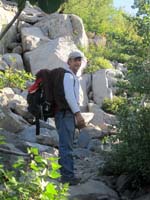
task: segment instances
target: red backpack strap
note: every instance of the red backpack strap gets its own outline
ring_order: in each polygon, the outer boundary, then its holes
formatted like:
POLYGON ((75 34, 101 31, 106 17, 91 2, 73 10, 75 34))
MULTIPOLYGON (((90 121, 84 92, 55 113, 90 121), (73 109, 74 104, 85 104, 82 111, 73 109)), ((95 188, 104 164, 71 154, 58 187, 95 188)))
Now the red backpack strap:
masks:
POLYGON ((31 93, 32 93, 36 92, 39 88, 40 83, 42 82, 42 78, 38 78, 40 79, 36 79, 34 83, 35 84, 33 84, 28 88, 28 92, 31 93))

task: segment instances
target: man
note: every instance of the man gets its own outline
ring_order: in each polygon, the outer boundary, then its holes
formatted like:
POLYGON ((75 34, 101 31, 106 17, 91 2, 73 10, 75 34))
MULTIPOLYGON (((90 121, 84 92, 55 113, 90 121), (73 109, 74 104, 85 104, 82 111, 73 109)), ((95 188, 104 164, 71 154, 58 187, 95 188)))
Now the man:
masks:
POLYGON ((56 126, 59 136, 59 154, 60 158, 59 162, 61 166, 62 166, 60 170, 61 174, 61 179, 62 183, 68 183, 71 185, 75 185, 79 183, 79 179, 75 177, 74 171, 73 154, 72 156, 73 148, 73 143, 75 131, 75 125, 79 128, 81 128, 85 127, 85 122, 81 114, 79 106, 79 82, 77 76, 76 77, 77 72, 81 66, 82 61, 83 57, 82 53, 78 52, 79 51, 74 51, 69 54, 67 65, 68 65, 66 73, 64 75, 63 82, 64 96, 67 106, 65 110, 58 110, 55 115, 55 120, 56 126))

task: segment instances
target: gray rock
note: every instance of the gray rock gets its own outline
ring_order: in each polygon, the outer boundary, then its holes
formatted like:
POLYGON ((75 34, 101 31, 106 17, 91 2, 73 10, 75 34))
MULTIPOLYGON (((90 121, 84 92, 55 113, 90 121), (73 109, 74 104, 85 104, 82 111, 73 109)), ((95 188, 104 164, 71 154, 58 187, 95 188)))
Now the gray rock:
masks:
POLYGON ((64 67, 66 61, 69 54, 72 50, 77 50, 77 48, 71 39, 66 37, 67 38, 57 38, 46 43, 43 43, 39 46, 31 51, 25 53, 24 56, 24 60, 27 67, 28 68, 32 70, 30 71, 34 74, 35 74, 42 68, 55 69, 53 68, 60 67, 64 67))
POLYGON ((19 54, 15 53, 7 53, 3 55, 2 58, 9 66, 10 67, 16 68, 16 69, 20 70, 24 69, 23 61, 21 56, 19 54))
POLYGON ((29 124, 21 117, 13 113, 6 107, 1 107, 0 105, 0 127, 6 130, 7 131, 14 132, 12 133, 17 133, 25 128, 25 125, 29 124))
POLYGON ((108 80, 106 74, 107 70, 103 69, 102 69, 98 71, 93 74, 92 82, 92 86, 94 102, 99 105, 102 106, 102 105, 104 98, 107 98, 112 99, 112 91, 108 86, 108 80))
POLYGON ((102 137, 102 133, 101 129, 95 126, 92 126, 90 123, 89 125, 82 129, 81 132, 82 134, 82 132, 87 133, 90 137, 92 139, 96 139, 97 137, 97 139, 102 137))
POLYGON ((119 198, 116 192, 108 187, 102 182, 98 181, 91 180, 87 182, 86 183, 75 186, 72 186, 70 192, 70 200, 77 200, 75 199, 82 200, 99 200, 99 196, 100 198, 101 199, 114 200, 119 200, 119 198))
POLYGON ((36 127, 34 126, 29 126, 31 127, 26 127, 26 129, 25 129, 19 133, 19 137, 22 141, 23 140, 31 142, 35 142, 36 144, 36 127))
POLYGON ((77 148, 73 150, 73 155, 74 157, 79 159, 83 159, 90 156, 90 151, 87 149, 79 148, 77 148))
POLYGON ((99 152, 99 154, 102 150, 101 144, 102 146, 102 144, 100 140, 96 139, 92 139, 89 144, 88 147, 88 148, 90 151, 99 152))
POLYGON ((83 74, 79 79, 81 87, 80 88, 80 97, 79 95, 80 101, 80 108, 82 112, 87 112, 88 110, 88 102, 89 102, 88 98, 88 94, 90 90, 92 82, 91 81, 91 74, 83 74))
POLYGON ((13 48, 12 53, 22 54, 23 52, 23 50, 21 46, 16 46, 18 47, 13 48))
POLYGON ((69 14, 71 15, 63 14, 54 13, 44 18, 39 22, 34 25, 35 26, 40 27, 46 36, 49 36, 50 39, 55 39, 61 37, 71 37, 75 44, 86 48, 88 47, 88 39, 85 32, 82 20, 81 18, 75 15, 69 14))
POLYGON ((91 139, 89 134, 87 133, 85 129, 81 129, 80 132, 78 139, 78 146, 81 148, 87 148, 91 139))
POLYGON ((48 42, 49 40, 49 38, 43 34, 42 30, 38 27, 34 27, 33 26, 29 27, 23 27, 21 30, 21 34, 22 42, 23 52, 30 51, 37 47, 44 42, 48 42))
POLYGON ((45 145, 56 146, 56 147, 58 146, 58 142, 59 140, 58 135, 56 131, 57 130, 50 130, 46 128, 40 128, 40 135, 37 136, 36 133, 36 129, 35 125, 28 127, 19 134, 20 139, 28 141, 34 143, 39 143, 45 145))
POLYGON ((58 135, 56 130, 52 130, 52 131, 44 129, 46 128, 41 128, 41 134, 37 136, 37 142, 41 144, 49 145, 54 147, 58 147, 59 139, 58 135))
POLYGON ((33 24, 41 20, 46 14, 43 12, 37 7, 33 7, 30 5, 29 5, 24 8, 26 9, 24 9, 19 17, 20 22, 21 21, 25 21, 27 23, 33 24))

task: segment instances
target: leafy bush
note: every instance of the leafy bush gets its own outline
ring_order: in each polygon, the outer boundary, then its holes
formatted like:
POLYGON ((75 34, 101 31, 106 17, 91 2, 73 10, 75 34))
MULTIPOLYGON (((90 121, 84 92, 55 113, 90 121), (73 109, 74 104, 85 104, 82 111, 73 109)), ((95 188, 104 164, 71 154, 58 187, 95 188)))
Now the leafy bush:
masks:
POLYGON ((28 152, 30 156, 29 160, 25 162, 25 160, 23 159, 19 159, 13 166, 15 170, 15 171, 10 171, 4 170, 3 166, 1 164, 0 167, 0 178, 1 182, 0 199, 3 200, 34 200, 67 200, 67 196, 68 186, 69 185, 65 184, 58 183, 54 180, 59 178, 60 174, 58 172, 58 168, 59 170, 60 166, 57 162, 57 158, 44 158, 38 154, 38 150, 35 148, 31 148, 28 152), (16 171, 17 168, 18 171, 16 171))
POLYGON ((101 69, 105 69, 112 68, 112 63, 111 65, 110 61, 107 61, 109 60, 102 58, 104 57, 96 57, 93 62, 95 62, 93 63, 101 69))
POLYGON ((119 142, 120 143, 114 145, 113 148, 113 153, 107 163, 105 167, 105 170, 108 165, 110 170, 111 168, 111 174, 126 174, 130 176, 130 180, 131 184, 135 187, 136 182, 136 186, 140 186, 144 184, 149 184, 150 182, 150 159, 149 161, 150 153, 150 125, 149 121, 150 117, 150 107, 138 107, 134 105, 126 104, 125 103, 120 110, 119 115, 119 120, 120 122, 118 128, 118 132, 116 138, 119 142))
POLYGON ((96 57, 92 59, 89 66, 85 69, 85 73, 92 73, 97 71, 101 69, 104 69, 113 68, 111 63, 106 59, 105 59, 102 57, 96 57))
POLYGON ((105 59, 104 56, 105 47, 100 46, 90 45, 88 50, 84 49, 80 47, 79 47, 84 53, 88 61, 88 65, 84 71, 86 73, 92 73, 97 71, 101 69, 104 69, 113 68, 113 67, 109 60, 105 59))
POLYGON ((26 84, 27 80, 32 80, 33 78, 34 77, 30 74, 26 72, 24 71, 26 70, 19 70, 12 68, 7 68, 5 71, 5 72, 0 71, 0 89, 4 88, 5 87, 13 87, 17 88, 22 89, 22 90, 26 88, 26 84))
POLYGON ((121 105, 125 103, 126 99, 124 97, 120 97, 114 96, 112 100, 108 98, 105 98, 102 105, 102 109, 106 112, 110 113, 111 114, 117 114, 118 110, 121 105))

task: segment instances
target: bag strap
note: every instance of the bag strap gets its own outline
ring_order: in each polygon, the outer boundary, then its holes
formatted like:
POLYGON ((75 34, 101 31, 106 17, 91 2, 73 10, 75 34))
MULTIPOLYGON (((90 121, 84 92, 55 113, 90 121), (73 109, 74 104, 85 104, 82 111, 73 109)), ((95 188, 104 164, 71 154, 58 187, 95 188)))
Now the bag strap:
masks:
POLYGON ((65 74, 66 73, 70 73, 73 77, 74 81, 74 94, 76 98, 75 89, 75 81, 76 81, 72 73, 66 70, 65 74))

